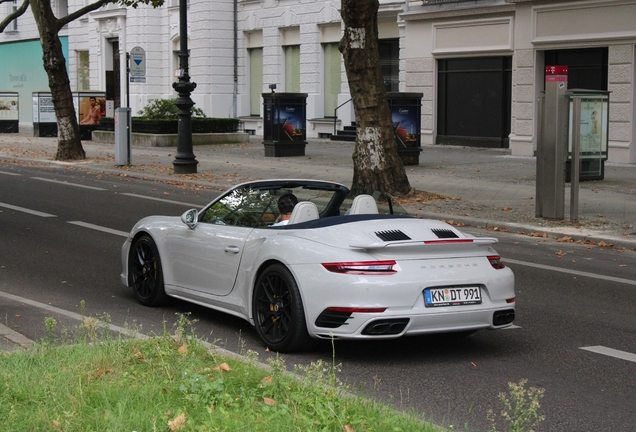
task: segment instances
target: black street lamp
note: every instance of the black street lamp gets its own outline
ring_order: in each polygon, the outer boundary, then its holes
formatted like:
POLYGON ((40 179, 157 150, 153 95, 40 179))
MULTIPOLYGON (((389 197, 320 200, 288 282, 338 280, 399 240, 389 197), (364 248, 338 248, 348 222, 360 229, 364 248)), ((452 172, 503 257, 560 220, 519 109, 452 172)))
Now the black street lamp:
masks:
POLYGON ((188 72, 188 68, 187 19, 187 0, 179 0, 180 36, 180 48, 179 55, 180 63, 178 73, 179 82, 173 83, 173 87, 177 92, 179 96, 176 102, 176 106, 180 109, 178 113, 178 140, 177 153, 173 162, 174 170, 174 174, 185 174, 196 173, 198 163, 193 152, 191 116, 191 109, 194 104, 190 96, 192 91, 196 88, 196 83, 190 81, 190 77, 188 72))

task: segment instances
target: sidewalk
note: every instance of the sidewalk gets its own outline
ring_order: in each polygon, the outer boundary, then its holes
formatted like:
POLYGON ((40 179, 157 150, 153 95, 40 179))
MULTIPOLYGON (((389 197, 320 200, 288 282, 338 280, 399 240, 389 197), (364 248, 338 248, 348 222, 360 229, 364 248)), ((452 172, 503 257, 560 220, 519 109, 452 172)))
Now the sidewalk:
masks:
MULTIPOLYGON (((411 186, 418 190, 439 194, 449 198, 423 202, 410 202, 402 205, 413 215, 444 220, 455 225, 476 227, 499 232, 506 231, 534 236, 581 241, 591 244, 636 250, 636 164, 606 164, 605 180, 581 182, 579 196, 579 224, 573 225, 569 220, 569 184, 566 184, 565 221, 552 221, 535 218, 535 157, 511 157, 508 150, 438 146, 423 146, 419 165, 405 167, 411 186)), ((31 130, 21 127, 21 134, 0 134, 0 161, 30 164, 43 164, 70 169, 82 169, 166 181, 186 183, 210 187, 220 191, 240 182, 265 178, 308 178, 330 180, 350 185, 354 166, 351 157, 354 144, 324 140, 312 140, 307 144, 305 156, 282 158, 265 157, 261 138, 253 137, 246 143, 194 147, 194 153, 199 164, 197 174, 173 175, 173 162, 177 147, 165 148, 132 148, 132 166, 120 167, 114 166, 114 143, 82 142, 88 159, 72 163, 53 161, 57 146, 57 138, 35 138, 31 130)), ((0 324, 0 351, 30 346, 32 342, 0 324)))
MULTIPOLYGON (((441 146, 423 146, 419 166, 405 166, 411 185, 418 190, 439 194, 450 198, 422 203, 411 202, 404 205, 411 214, 497 230, 506 229, 513 232, 544 232, 562 236, 636 246, 636 164, 605 164, 605 180, 581 182, 579 196, 579 222, 574 226, 569 219, 569 183, 565 189, 565 221, 552 221, 535 217, 535 157, 511 157, 508 150, 441 146)), ((353 143, 312 140, 307 144, 305 156, 282 158, 265 157, 261 137, 252 137, 248 143, 216 145, 195 147, 194 152, 199 165, 197 174, 173 175, 173 162, 177 147, 163 148, 132 148, 132 167, 118 167, 114 165, 114 144, 91 141, 82 142, 88 158, 84 161, 67 163, 53 161, 57 145, 57 138, 34 138, 30 129, 23 128, 22 133, 0 135, 0 160, 13 160, 24 163, 40 163, 202 185, 222 190, 241 182, 264 178, 310 178, 330 180, 349 185, 352 179, 353 167, 352 159, 353 143)))

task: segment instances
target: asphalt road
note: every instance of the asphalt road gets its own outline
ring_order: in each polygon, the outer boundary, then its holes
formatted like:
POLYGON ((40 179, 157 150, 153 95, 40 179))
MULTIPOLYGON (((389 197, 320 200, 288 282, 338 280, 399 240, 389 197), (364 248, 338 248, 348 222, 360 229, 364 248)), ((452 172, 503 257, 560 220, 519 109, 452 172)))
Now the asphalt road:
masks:
MULTIPOLYGON (((335 361, 343 366, 339 377, 358 393, 424 413, 436 423, 470 431, 488 430, 487 410, 501 411, 498 393, 507 390, 507 383, 528 379, 528 385, 546 389, 540 412, 547 417, 538 431, 633 431, 636 418, 636 276, 633 252, 498 232, 500 243, 497 248, 517 277, 517 318, 514 329, 478 333, 465 339, 442 336, 411 337, 385 342, 335 342, 335 361)), ((248 323, 237 318, 176 300, 164 308, 147 308, 137 304, 131 291, 120 285, 120 249, 127 232, 138 219, 149 214, 180 214, 188 208, 204 205, 216 195, 216 191, 67 169, 0 164, 0 318, 6 325, 37 341, 46 336, 45 317, 55 316, 60 330, 74 331, 79 316, 108 316, 114 326, 161 334, 165 325, 170 331, 179 313, 191 312, 198 335, 234 352, 257 351, 261 361, 275 354, 267 352, 248 323)), ((333 347, 325 341, 315 352, 283 356, 290 368, 320 358, 331 363, 333 347)), ((492 232, 470 231, 491 237, 492 232)))

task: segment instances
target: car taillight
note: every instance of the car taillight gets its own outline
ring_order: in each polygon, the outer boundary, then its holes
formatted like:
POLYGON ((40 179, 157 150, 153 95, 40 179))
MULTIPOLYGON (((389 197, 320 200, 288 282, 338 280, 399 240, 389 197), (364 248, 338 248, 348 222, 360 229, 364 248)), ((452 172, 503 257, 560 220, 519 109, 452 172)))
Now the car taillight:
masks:
POLYGON ((364 275, 390 275, 398 272, 392 267, 396 265, 396 262, 392 260, 386 261, 354 262, 323 263, 322 265, 330 272, 347 274, 364 275))
POLYGON ((489 256, 487 257, 491 265, 494 269, 501 269, 505 268, 505 266, 501 260, 501 256, 489 256))

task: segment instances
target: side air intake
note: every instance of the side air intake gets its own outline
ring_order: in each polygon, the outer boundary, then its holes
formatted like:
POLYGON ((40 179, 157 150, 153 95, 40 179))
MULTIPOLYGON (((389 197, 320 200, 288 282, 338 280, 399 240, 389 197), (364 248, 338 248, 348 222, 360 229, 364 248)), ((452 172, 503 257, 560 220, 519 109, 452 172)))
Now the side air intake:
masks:
POLYGON ((400 230, 388 230, 386 231, 381 231, 374 233, 377 237, 386 242, 394 241, 411 240, 411 238, 400 230))
POLYGON ((431 229, 431 230, 438 238, 442 239, 455 238, 459 238, 452 230, 446 229, 431 229))

